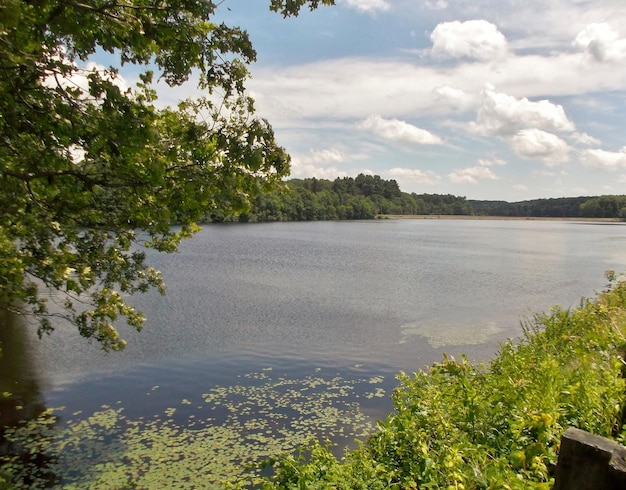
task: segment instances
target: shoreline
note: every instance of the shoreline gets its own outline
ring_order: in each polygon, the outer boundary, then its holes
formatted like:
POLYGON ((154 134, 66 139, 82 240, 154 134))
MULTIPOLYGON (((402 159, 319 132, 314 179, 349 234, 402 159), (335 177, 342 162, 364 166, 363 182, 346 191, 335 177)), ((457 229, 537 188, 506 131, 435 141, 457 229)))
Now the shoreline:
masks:
POLYGON ((374 219, 391 219, 395 220, 410 219, 431 219, 454 220, 493 220, 534 221, 568 221, 587 222, 610 223, 626 223, 618 218, 599 218, 577 217, 533 217, 501 216, 460 215, 388 215, 378 214, 374 219))

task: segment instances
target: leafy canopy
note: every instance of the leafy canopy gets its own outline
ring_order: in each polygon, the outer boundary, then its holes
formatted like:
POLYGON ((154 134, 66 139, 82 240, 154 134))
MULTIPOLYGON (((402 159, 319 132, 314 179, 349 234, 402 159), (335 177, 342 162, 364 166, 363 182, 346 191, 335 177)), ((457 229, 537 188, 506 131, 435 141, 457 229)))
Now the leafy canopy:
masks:
MULTIPOLYGON (((156 287, 163 292, 162 276, 146 264, 143 245, 165 252, 176 251, 179 241, 195 232, 196 222, 213 213, 228 215, 245 211, 258 194, 277 188, 289 171, 289 156, 276 144, 270 123, 254 117, 253 101, 245 94, 246 67, 257 56, 245 30, 214 22, 219 4, 206 0, 32 0, 2 0, 0 10, 0 299, 7 308, 37 317, 40 335, 53 329, 51 317, 62 317, 76 324, 82 336, 99 341, 104 349, 121 349, 125 345, 113 324, 121 318, 139 330, 145 318, 124 301, 126 295, 156 287), (175 88, 194 78, 204 95, 199 99, 183 101, 177 108, 158 108, 154 77, 175 88), (132 65, 138 73, 138 82, 131 88, 119 74, 122 65, 132 65), (105 68, 90 61, 95 54, 109 51, 119 64, 105 68)), ((286 16, 297 15, 302 7, 316 8, 320 4, 332 4, 333 0, 271 0, 270 9, 286 16)))

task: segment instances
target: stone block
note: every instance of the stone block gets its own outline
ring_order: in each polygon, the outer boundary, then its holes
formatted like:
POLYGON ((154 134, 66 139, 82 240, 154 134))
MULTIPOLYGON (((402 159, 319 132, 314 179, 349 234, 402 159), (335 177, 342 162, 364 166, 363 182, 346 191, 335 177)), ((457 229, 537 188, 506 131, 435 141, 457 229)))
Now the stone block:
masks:
POLYGON ((563 434, 556 471, 554 490, 626 490, 626 449, 615 441, 574 428, 570 428, 563 434))

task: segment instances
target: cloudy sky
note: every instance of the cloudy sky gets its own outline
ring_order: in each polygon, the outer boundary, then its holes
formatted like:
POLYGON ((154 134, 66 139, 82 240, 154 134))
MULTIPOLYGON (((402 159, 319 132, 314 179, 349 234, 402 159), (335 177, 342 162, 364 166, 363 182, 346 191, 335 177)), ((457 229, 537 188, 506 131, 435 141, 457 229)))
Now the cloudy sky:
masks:
POLYGON ((337 0, 336 7, 326 7, 285 20, 267 10, 268 0, 225 0, 220 11, 226 22, 247 29, 258 52, 258 62, 251 66, 250 92, 256 100, 257 113, 272 123, 279 143, 292 154, 292 177, 333 178, 368 173, 396 179, 404 191, 422 193, 449 193, 475 199, 499 199, 511 201, 539 198, 626 193, 626 0, 337 0))

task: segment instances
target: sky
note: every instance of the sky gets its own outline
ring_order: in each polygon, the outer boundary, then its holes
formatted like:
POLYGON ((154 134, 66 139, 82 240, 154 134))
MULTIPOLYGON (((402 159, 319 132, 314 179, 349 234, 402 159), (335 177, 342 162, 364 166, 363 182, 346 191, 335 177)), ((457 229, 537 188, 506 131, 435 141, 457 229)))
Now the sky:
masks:
MULTIPOLYGON (((626 193, 626 0, 336 0, 337 6, 302 11, 298 17, 286 19, 268 10, 269 0, 225 0, 219 8, 218 19, 247 30, 258 54, 257 62, 250 66, 249 94, 256 100, 257 116, 267 118, 275 130, 277 142, 292 155, 292 178, 314 177, 330 179, 367 173, 396 180, 404 192, 452 194, 473 199, 517 201, 532 199, 626 193)), ((186 97, 186 87, 161 92, 165 100, 186 97)))

